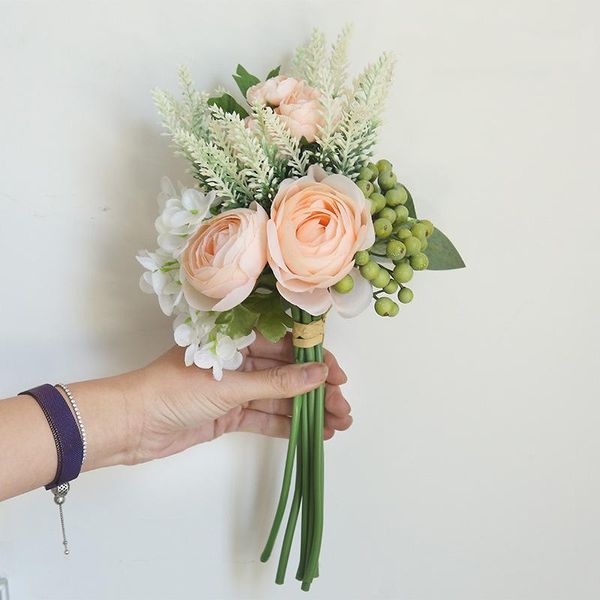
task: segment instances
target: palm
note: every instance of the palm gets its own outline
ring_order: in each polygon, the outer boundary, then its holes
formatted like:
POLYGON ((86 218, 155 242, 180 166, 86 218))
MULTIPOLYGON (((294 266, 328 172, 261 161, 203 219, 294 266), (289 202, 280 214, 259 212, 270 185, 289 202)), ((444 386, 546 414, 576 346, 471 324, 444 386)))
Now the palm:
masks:
MULTIPOLYGON (((159 393, 154 395, 147 412, 149 416, 144 424, 137 459, 141 461, 171 455, 203 442, 210 441, 226 433, 237 431, 249 432, 278 437, 289 436, 292 407, 292 398, 280 398, 253 400, 240 405, 234 405, 218 398, 223 395, 223 386, 235 385, 244 372, 264 370, 293 363, 293 351, 289 335, 275 344, 258 335, 256 341, 244 351, 244 362, 237 372, 225 372, 222 382, 216 382, 209 371, 185 367, 183 361, 183 349, 175 346, 147 368, 156 375, 155 380, 161 382, 159 393), (218 394, 213 392, 220 386, 218 394)), ((350 406, 344 398, 339 386, 347 380, 332 354, 326 353, 325 360, 329 368, 326 397, 325 438, 330 439, 336 430, 346 430, 351 425, 350 406)))

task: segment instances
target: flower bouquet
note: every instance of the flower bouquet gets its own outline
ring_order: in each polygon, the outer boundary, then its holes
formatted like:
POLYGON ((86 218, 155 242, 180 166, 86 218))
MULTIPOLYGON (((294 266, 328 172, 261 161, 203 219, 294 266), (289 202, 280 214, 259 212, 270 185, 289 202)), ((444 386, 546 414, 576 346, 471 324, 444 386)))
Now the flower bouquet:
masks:
MULTIPOLYGON (((347 47, 350 29, 344 29, 329 49, 322 33, 315 31, 307 44, 297 50, 290 70, 283 74, 277 66, 262 80, 239 65, 233 77, 240 91, 238 98, 224 90, 212 95, 195 90, 187 69, 180 69, 181 98, 156 90, 155 101, 178 153, 188 159, 197 187, 176 190, 168 180, 163 180, 157 229, 159 249, 137 256, 145 270, 140 282, 143 291, 157 294, 162 312, 173 317, 175 343, 185 348, 185 364, 211 370, 218 380, 226 369, 237 369, 243 361, 241 350, 255 340, 255 331, 275 342, 291 330, 296 362, 323 361, 324 318, 331 308, 344 317, 353 317, 372 304, 378 315, 392 317, 399 313, 399 304, 410 304, 414 294, 407 285, 415 271, 461 268, 464 264, 454 246, 429 220, 418 219, 409 189, 398 181, 390 161, 371 159, 395 63, 386 53, 348 83, 347 47)), ((324 515, 324 386, 293 399, 292 422, 279 502, 261 560, 268 560, 289 506, 275 582, 283 583, 296 526, 300 517, 300 563, 296 574, 306 591, 318 574, 324 515), (294 490, 289 502, 295 463, 294 490)))

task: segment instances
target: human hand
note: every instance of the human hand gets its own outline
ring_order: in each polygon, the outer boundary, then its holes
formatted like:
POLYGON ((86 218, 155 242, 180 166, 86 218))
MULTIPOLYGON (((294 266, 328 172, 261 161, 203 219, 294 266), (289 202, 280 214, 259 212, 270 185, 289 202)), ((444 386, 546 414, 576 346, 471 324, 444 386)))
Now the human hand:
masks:
POLYGON ((314 363, 295 365, 290 335, 275 344, 258 335, 256 341, 244 351, 244 361, 239 371, 226 371, 221 381, 215 381, 210 371, 184 365, 182 348, 174 347, 145 368, 135 372, 135 393, 129 396, 130 447, 127 461, 134 464, 174 454, 196 444, 212 440, 225 433, 240 431, 257 433, 277 437, 288 437, 290 429, 293 396, 315 388, 321 383, 326 382, 325 420, 324 437, 329 440, 337 430, 345 430, 352 424, 351 409, 339 386, 348 380, 331 353, 325 352, 325 365, 314 363))

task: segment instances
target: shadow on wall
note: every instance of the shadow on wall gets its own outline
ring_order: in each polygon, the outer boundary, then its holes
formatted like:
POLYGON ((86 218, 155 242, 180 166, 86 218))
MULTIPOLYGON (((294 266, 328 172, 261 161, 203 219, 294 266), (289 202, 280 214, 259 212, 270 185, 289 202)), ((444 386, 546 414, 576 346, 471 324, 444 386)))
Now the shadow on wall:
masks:
POLYGON ((79 310, 85 311, 84 320, 94 324, 95 339, 100 351, 118 371, 144 365, 172 345, 171 322, 162 313, 154 296, 145 294, 139 289, 138 281, 143 270, 135 259, 137 252, 142 248, 154 249, 156 245, 154 221, 158 213, 156 198, 160 188, 160 179, 164 175, 191 186, 193 179, 184 173, 185 163, 175 157, 158 124, 154 127, 145 122, 132 125, 133 121, 125 116, 122 123, 115 122, 119 140, 118 153, 107 151, 106 155, 97 157, 97 180, 91 184, 102 190, 107 202, 100 208, 99 233, 93 243, 90 259, 93 263, 79 310))

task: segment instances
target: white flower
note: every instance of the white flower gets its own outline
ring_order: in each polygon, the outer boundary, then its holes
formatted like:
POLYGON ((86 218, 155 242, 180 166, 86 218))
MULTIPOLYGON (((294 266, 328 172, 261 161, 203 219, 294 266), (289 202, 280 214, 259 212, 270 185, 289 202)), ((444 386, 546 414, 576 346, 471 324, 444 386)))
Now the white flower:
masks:
POLYGON ((201 368, 212 369, 214 378, 220 382, 223 375, 223 369, 234 370, 240 367, 243 361, 243 355, 239 351, 254 342, 256 335, 253 330, 249 335, 235 339, 221 333, 217 333, 216 339, 205 344, 198 349, 194 354, 193 360, 196 366, 201 368))
POLYGON ((161 206, 161 212, 155 222, 155 227, 158 233, 158 243, 161 248, 176 258, 183 249, 188 237, 208 215, 210 207, 215 199, 215 192, 204 194, 198 190, 190 188, 182 188, 180 194, 176 193, 172 184, 168 178, 164 177, 161 182, 161 191, 158 197, 159 206, 161 206))
POLYGON ((194 362, 194 356, 198 352, 201 345, 209 341, 209 335, 214 327, 217 316, 217 313, 204 312, 193 310, 183 312, 176 317, 173 324, 175 342, 182 347, 186 347, 185 358, 185 362, 186 366, 191 366, 194 362))
POLYGON ((139 281, 140 287, 145 293, 153 293, 157 295, 161 309, 167 316, 171 316, 176 306, 183 302, 183 292, 179 276, 180 268, 179 263, 173 259, 171 255, 160 249, 153 253, 146 251, 141 251, 136 258, 141 265, 147 270, 142 274, 139 281))

